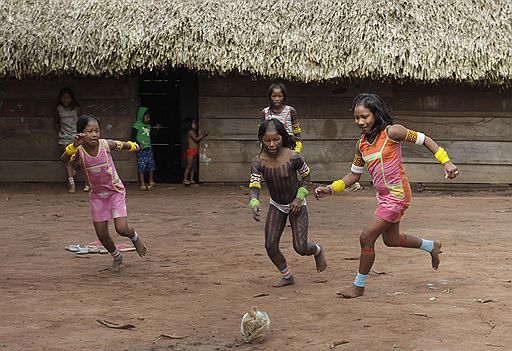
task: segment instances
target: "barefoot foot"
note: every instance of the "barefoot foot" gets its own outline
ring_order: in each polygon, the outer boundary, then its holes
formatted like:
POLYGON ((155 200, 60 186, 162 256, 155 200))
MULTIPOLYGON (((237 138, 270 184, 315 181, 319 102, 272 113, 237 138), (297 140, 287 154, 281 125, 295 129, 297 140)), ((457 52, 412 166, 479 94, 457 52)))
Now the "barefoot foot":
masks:
POLYGON ((114 259, 112 266, 112 271, 117 273, 118 272, 120 271, 120 267, 123 261, 123 256, 119 256, 119 258, 114 259))
POLYGON ((147 252, 147 249, 144 243, 140 237, 139 235, 137 239, 137 240, 133 242, 134 248, 135 246, 136 251, 140 257, 145 256, 147 252))
POLYGON ((320 248, 320 252, 316 255, 314 257, 315 259, 317 272, 321 272, 325 270, 327 267, 327 261, 324 255, 324 250, 321 246, 320 248))
POLYGON ((437 270, 440 263, 440 260, 439 255, 441 252, 442 242, 438 240, 435 240, 434 243, 434 247, 432 251, 430 253, 432 261, 432 268, 435 270, 437 270))
POLYGON ((359 287, 353 284, 349 287, 346 288, 341 291, 336 292, 336 294, 342 297, 347 298, 355 298, 363 295, 364 293, 364 287, 359 287))
POLYGON ((295 284, 295 282, 293 276, 289 277, 291 278, 283 278, 277 282, 273 283, 272 286, 275 287, 283 287, 283 286, 295 284))

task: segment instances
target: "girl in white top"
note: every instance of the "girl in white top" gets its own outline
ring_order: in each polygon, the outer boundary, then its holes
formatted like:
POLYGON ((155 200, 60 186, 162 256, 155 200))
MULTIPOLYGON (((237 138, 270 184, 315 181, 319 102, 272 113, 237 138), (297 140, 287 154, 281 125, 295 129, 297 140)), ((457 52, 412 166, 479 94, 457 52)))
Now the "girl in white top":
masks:
MULTIPOLYGON (((58 105, 56 108, 56 113, 54 121, 55 128, 58 132, 58 143, 61 150, 63 151, 67 145, 73 142, 76 134, 76 125, 80 111, 80 107, 75 98, 73 92, 70 88, 63 88, 59 94, 58 105)), ((76 172, 73 168, 73 163, 68 163, 66 166, 68 181, 68 193, 75 193, 75 187, 74 176, 76 172)), ((83 191, 88 191, 88 187, 87 183, 83 191)))

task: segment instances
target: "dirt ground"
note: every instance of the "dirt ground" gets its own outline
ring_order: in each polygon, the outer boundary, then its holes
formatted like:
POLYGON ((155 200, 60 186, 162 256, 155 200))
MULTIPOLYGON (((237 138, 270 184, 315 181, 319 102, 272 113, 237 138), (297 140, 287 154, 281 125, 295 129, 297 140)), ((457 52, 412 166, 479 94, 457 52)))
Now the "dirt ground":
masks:
MULTIPOLYGON (((293 252, 290 227, 286 228, 281 245, 298 284, 278 289, 270 286, 280 276, 265 254, 262 223, 253 222, 246 207, 246 189, 236 186, 199 186, 192 188, 161 184, 153 192, 139 192, 134 185, 128 186, 127 202, 130 222, 147 241, 149 255, 141 259, 134 253, 126 253, 124 269, 118 274, 103 270, 112 263, 109 255, 78 256, 64 250, 65 245, 87 242, 95 240, 86 193, 66 194, 60 185, 0 185, 1 244, 0 249, 0 350, 329 350, 333 341, 347 341, 334 350, 506 350, 512 348, 512 277, 510 257, 512 241, 512 199, 507 192, 467 194, 429 193, 416 194, 402 224, 403 232, 442 240, 444 251, 439 271, 431 270, 429 255, 419 250, 386 248, 379 239, 375 265, 367 283, 366 296, 351 300, 338 298, 334 292, 352 282, 357 269, 359 249, 358 236, 376 207, 372 188, 319 201, 309 200, 310 238, 324 246, 329 266, 325 272, 316 274, 313 258, 299 256, 293 252), (241 317, 253 305, 270 314, 272 328, 264 342, 257 345, 243 344, 239 329, 241 317), (110 329, 97 323, 97 319, 136 325, 132 330, 110 329), (161 334, 187 337, 182 339, 164 338, 161 334)), ((264 190, 262 198, 266 204, 269 196, 264 190)), ((127 241, 114 234, 116 241, 127 241)))

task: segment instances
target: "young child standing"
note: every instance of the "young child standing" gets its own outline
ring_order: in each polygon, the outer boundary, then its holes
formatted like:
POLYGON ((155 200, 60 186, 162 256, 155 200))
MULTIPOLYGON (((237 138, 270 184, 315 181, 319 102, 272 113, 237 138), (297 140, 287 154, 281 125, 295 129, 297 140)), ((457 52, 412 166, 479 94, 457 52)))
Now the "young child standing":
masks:
POLYGON ((78 157, 90 186, 89 199, 91 207, 94 227, 99 240, 106 249, 110 252, 114 259, 112 269, 117 272, 123 260, 121 253, 116 247, 108 232, 108 220, 113 219, 117 233, 130 239, 134 245, 138 254, 142 257, 146 254, 146 247, 142 240, 135 230, 128 225, 125 197, 125 188, 117 172, 111 156, 111 150, 125 150, 134 151, 138 150, 138 145, 132 141, 126 142, 100 139, 100 122, 96 118, 88 116, 81 116, 77 122, 76 128, 77 132, 73 142, 66 147, 61 159, 66 164, 78 157))
MULTIPOLYGON (((72 143, 76 134, 76 125, 80 111, 80 107, 75 98, 73 91, 69 88, 64 88, 59 92, 58 103, 54 120, 54 126, 58 133, 58 140, 59 148, 63 151, 69 143, 72 143)), ((76 190, 74 176, 76 172, 73 168, 73 164, 67 162, 66 169, 68 180, 68 193, 75 193, 76 190)), ((89 191, 87 183, 83 191, 89 191)))
POLYGON ((441 241, 424 239, 408 234, 401 233, 399 228, 401 219, 409 205, 411 198, 411 190, 405 170, 402 163, 401 142, 405 141, 419 145, 424 145, 444 167, 446 177, 452 179, 458 175, 458 169, 451 161, 445 150, 437 145, 432 139, 422 133, 410 130, 398 124, 393 125, 393 121, 386 106, 379 96, 372 94, 360 94, 354 100, 352 108, 354 112, 355 122, 361 130, 362 134, 355 147, 355 155, 351 170, 343 179, 338 180, 327 186, 319 187, 314 191, 317 199, 342 191, 347 187, 359 180, 366 164, 375 188, 378 205, 373 218, 360 235, 361 253, 358 273, 352 285, 337 294, 347 298, 362 296, 367 278, 375 259, 374 243, 382 233, 385 246, 417 248, 430 253, 433 269, 437 269, 440 263, 441 241))
MULTIPOLYGON (((156 184, 154 181, 154 172, 156 169, 151 142, 151 127, 150 123, 151 117, 151 113, 149 109, 145 107, 139 107, 136 121, 133 125, 130 137, 130 141, 138 143, 140 148, 137 152, 139 187, 141 191, 152 190, 156 184), (145 173, 148 173, 148 184, 146 187, 144 176, 145 178, 145 173)), ((156 127, 157 131, 161 126, 157 123, 156 127)))
POLYGON ((261 122, 274 118, 280 121, 284 126, 288 134, 296 140, 294 150, 299 153, 302 151, 301 130, 297 117, 297 113, 294 107, 285 104, 288 95, 286 87, 283 83, 277 82, 271 84, 268 89, 269 105, 262 110, 261 115, 261 122))
POLYGON ((282 279, 272 286, 277 287, 294 284, 294 278, 279 247, 279 243, 289 215, 293 238, 293 247, 299 255, 313 255, 316 262, 316 268, 319 273, 327 268, 327 264, 322 247, 307 240, 308 232, 308 213, 306 204, 307 186, 310 181, 310 170, 299 154, 291 150, 295 147, 295 140, 287 132, 282 123, 275 119, 270 119, 262 122, 259 128, 258 136, 262 146, 262 152, 252 160, 249 197, 250 195, 249 207, 252 211, 254 220, 259 221, 260 214, 259 199, 262 176, 267 184, 271 198, 265 225, 265 247, 270 258, 282 275, 282 279), (301 175, 301 181, 297 177, 297 172, 301 175))
POLYGON ((199 144, 205 137, 209 135, 208 131, 204 132, 202 135, 198 136, 197 126, 197 120, 193 119, 184 120, 185 124, 184 132, 185 130, 187 134, 187 139, 188 147, 184 155, 184 157, 187 163, 186 168, 184 174, 183 184, 186 185, 195 184, 194 177, 194 167, 197 161, 199 154, 199 144))

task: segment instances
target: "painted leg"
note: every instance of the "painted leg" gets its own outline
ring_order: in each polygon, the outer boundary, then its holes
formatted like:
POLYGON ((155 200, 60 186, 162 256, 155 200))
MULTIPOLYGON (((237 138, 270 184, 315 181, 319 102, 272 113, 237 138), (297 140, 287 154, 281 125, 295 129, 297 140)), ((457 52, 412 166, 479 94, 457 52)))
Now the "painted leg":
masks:
POLYGON ((321 272, 327 268, 327 262, 324 254, 324 250, 317 244, 310 242, 308 244, 308 210, 306 206, 302 206, 300 212, 297 214, 291 214, 289 215, 292 232, 294 249, 298 254, 303 256, 308 255, 314 255, 317 272, 321 272))
POLYGON ((294 284, 294 278, 287 264, 284 256, 279 248, 280 239, 282 235, 287 219, 287 215, 270 204, 268 211, 265 226, 265 246, 268 256, 281 273, 283 278, 279 281, 273 284, 274 287, 281 287, 287 285, 294 284))

